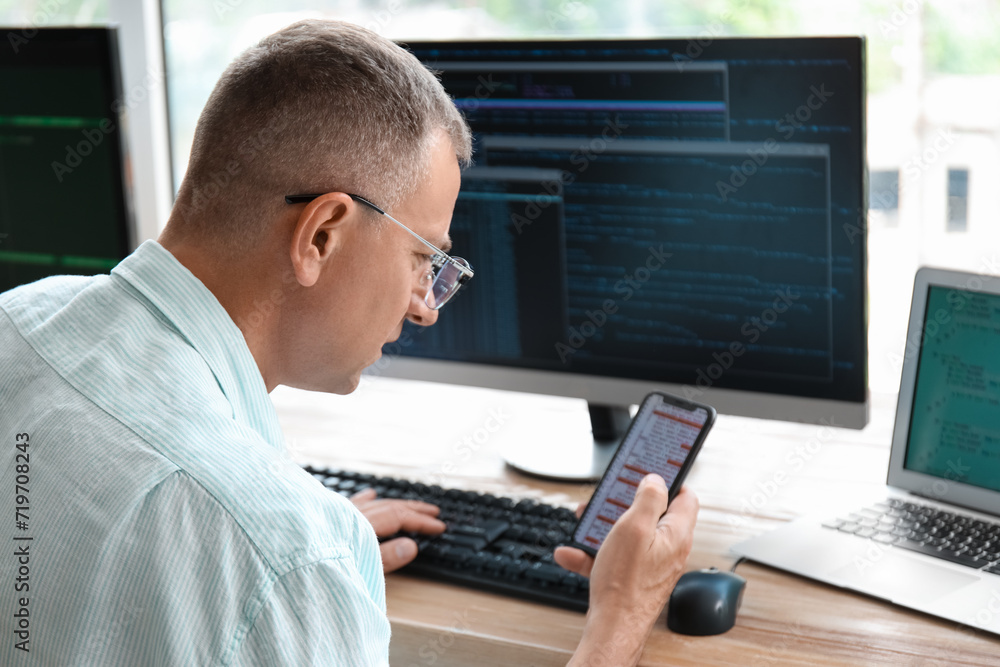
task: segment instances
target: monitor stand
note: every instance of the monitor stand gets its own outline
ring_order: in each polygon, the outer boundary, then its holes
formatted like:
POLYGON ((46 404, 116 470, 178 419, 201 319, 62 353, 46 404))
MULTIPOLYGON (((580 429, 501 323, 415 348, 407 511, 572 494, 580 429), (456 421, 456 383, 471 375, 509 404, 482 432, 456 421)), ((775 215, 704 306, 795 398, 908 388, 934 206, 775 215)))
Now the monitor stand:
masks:
POLYGON ((519 472, 532 476, 551 480, 575 482, 598 481, 608 466, 630 422, 629 407, 588 404, 592 431, 592 439, 567 438, 560 442, 550 442, 540 447, 536 442, 531 446, 508 447, 503 452, 504 462, 519 472))

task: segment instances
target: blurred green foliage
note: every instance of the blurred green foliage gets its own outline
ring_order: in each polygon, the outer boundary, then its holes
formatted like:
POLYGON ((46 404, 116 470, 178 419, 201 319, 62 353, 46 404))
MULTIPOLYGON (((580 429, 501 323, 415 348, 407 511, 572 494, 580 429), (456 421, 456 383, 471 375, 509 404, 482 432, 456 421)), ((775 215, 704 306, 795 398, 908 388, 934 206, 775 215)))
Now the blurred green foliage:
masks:
MULTIPOLYGON (((874 92, 901 82, 907 31, 919 30, 926 75, 963 74, 1000 74, 1000 0, 770 0, 352 0, 314 0, 295 7, 333 17, 346 10, 396 16, 412 9, 479 10, 508 36, 569 36, 747 36, 821 34, 825 31, 840 34, 864 34, 868 35, 869 86, 874 92)), ((219 31, 219 42, 205 45, 203 58, 231 58, 232 46, 221 43, 241 25, 263 14, 290 11, 290 3, 271 0, 163 0, 165 20, 206 25, 219 31)), ((109 0, 0 0, 0 25, 62 25, 102 23, 108 20, 109 0)))

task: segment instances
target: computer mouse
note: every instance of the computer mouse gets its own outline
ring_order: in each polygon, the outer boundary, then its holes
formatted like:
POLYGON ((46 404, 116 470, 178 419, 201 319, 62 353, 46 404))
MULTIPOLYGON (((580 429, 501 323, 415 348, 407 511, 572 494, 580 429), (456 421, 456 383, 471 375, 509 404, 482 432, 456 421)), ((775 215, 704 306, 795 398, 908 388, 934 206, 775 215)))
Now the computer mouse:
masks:
POLYGON ((667 618, 667 627, 674 632, 686 635, 704 636, 724 633, 733 627, 741 603, 746 581, 743 577, 731 572, 722 571, 712 568, 688 572, 679 579, 669 599, 667 618))

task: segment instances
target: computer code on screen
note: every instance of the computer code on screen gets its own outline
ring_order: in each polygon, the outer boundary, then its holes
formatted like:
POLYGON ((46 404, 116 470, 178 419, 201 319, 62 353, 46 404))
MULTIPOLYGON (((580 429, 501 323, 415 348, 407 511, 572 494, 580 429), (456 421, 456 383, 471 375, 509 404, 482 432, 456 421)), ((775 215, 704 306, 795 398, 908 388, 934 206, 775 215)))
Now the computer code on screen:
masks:
POLYGON ((703 379, 718 386, 863 401, 865 390, 864 235, 851 235, 864 208, 862 57, 857 40, 721 40, 696 60, 682 57, 684 42, 652 41, 416 44, 413 52, 435 70, 474 130, 475 166, 465 172, 452 226, 455 253, 469 259, 477 275, 431 330, 420 332, 408 354, 421 357, 691 384, 703 379))
POLYGON ((120 115, 126 101, 120 95, 120 77, 113 29, 56 29, 42 29, 25 43, 4 42, 0 51, 0 182, 0 291, 53 274, 92 274, 110 271, 129 251, 131 230, 126 198, 120 115))
POLYGON ((996 344, 1000 336, 1000 296, 940 286, 930 286, 926 308, 927 318, 922 329, 920 354, 905 464, 906 469, 953 481, 959 481, 989 489, 1000 490, 1000 349, 996 344))

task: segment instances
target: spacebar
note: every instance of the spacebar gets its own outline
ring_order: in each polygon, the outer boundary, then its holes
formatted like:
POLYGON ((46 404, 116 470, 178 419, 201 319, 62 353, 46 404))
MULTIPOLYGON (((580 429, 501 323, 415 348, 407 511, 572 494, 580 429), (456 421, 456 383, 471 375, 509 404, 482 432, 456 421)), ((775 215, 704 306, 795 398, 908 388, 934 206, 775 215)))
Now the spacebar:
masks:
POLYGON ((901 539, 896 541, 893 545, 908 550, 929 555, 943 560, 974 568, 981 568, 988 564, 988 561, 974 559, 962 554, 957 554, 953 551, 948 549, 940 549, 905 539, 901 539))

